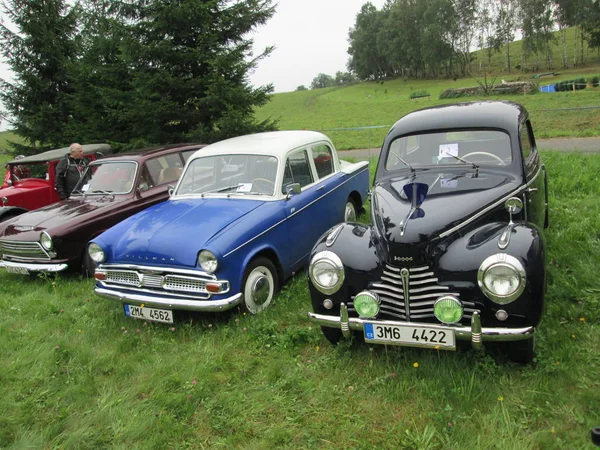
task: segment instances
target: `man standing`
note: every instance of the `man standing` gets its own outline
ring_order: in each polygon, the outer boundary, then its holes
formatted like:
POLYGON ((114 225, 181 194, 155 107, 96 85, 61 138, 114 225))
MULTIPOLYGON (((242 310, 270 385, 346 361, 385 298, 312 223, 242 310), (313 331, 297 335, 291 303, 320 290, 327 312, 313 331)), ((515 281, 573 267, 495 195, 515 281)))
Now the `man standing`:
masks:
POLYGON ((70 153, 56 165, 56 178, 55 185, 61 200, 67 199, 70 195, 74 188, 81 178, 86 168, 86 161, 83 157, 83 147, 77 143, 70 144, 70 153))

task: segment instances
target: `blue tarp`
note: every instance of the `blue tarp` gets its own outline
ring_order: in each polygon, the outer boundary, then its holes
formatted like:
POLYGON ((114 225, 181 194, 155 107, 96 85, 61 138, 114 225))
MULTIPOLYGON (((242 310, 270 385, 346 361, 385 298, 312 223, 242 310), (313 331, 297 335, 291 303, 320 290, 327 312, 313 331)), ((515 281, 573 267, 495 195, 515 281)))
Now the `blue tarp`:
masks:
POLYGON ((538 89, 542 92, 556 92, 555 89, 555 84, 551 84, 549 85, 542 86, 538 89))

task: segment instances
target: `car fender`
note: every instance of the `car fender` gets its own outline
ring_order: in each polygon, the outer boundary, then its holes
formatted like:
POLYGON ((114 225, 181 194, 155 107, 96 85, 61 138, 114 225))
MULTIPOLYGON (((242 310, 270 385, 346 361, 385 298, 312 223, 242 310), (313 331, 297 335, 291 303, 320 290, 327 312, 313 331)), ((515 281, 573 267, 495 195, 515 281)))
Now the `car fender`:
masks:
MULTIPOLYGON (((461 289, 472 291, 473 296, 488 304, 491 311, 504 310, 517 322, 504 322, 505 326, 526 324, 535 326, 539 323, 543 310, 546 279, 545 268, 545 242, 543 234, 536 225, 526 222, 514 223, 510 229, 508 243, 505 248, 501 248, 500 241, 501 236, 508 231, 509 225, 505 222, 492 222, 473 229, 469 232, 446 239, 434 247, 431 251, 433 266, 437 268, 437 275, 441 284, 461 285, 461 289), (519 298, 506 305, 497 305, 486 297, 479 287, 477 279, 478 270, 485 259, 496 254, 506 254, 515 258, 522 264, 527 277, 525 289, 519 298), (519 318, 524 321, 519 323, 519 318)), ((496 320, 492 314, 487 321, 496 320)))
POLYGON ((310 264, 307 271, 308 283, 314 312, 322 314, 339 314, 340 303, 345 302, 367 287, 369 282, 381 276, 385 263, 384 250, 379 244, 374 228, 368 225, 356 223, 342 223, 333 227, 321 236, 311 251, 309 262, 317 254, 323 251, 333 252, 340 258, 344 267, 344 282, 338 291, 331 295, 324 294, 315 288, 310 279, 310 264), (324 299, 330 299, 334 304, 333 308, 328 310, 323 307, 324 299))

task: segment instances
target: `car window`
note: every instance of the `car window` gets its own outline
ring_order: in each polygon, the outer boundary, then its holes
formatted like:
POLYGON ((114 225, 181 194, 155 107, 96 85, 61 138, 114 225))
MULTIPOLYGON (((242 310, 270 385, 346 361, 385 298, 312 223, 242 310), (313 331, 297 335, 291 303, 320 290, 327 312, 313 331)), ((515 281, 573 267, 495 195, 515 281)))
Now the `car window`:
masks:
POLYGON ((299 183, 301 188, 314 182, 310 167, 307 152, 305 149, 294 153, 289 156, 286 162, 282 187, 282 193, 286 193, 287 186, 294 183, 299 183))
POLYGON ((189 150, 182 152, 182 156, 185 164, 187 161, 191 155, 192 155, 198 150, 196 149, 192 149, 194 150, 189 150))
POLYGON ((321 144, 312 148, 312 153, 313 159, 317 173, 319 179, 323 178, 333 173, 333 159, 332 152, 329 146, 325 144, 321 144))
POLYGON ((119 194, 129 193, 133 188, 135 177, 137 164, 131 161, 121 161, 119 162, 110 162, 91 164, 75 187, 73 192, 75 195, 82 194, 88 195, 99 194, 99 195, 108 193, 119 194))
POLYGON ((142 168, 140 179, 139 187, 141 191, 145 191, 155 186, 149 172, 146 164, 144 164, 142 168))
POLYGON ((210 193, 234 195, 274 195, 278 163, 277 158, 265 155, 232 155, 224 154, 219 155, 197 158, 190 162, 176 192, 177 195, 210 193))
MULTIPOLYGON (((521 149, 523 156, 523 160, 527 160, 532 152, 532 142, 530 133, 529 126, 524 126, 522 125, 520 129, 520 137, 521 149)), ((529 121, 526 122, 529 124, 529 121)))
POLYGON ((390 143, 385 164, 386 170, 406 169, 404 161, 414 167, 423 166, 464 164, 460 159, 480 165, 509 165, 512 161, 510 138, 507 132, 493 130, 458 130, 449 132, 426 133, 400 137, 390 143))
POLYGON ((154 185, 161 185, 167 183, 175 183, 179 178, 183 170, 183 165, 179 153, 166 155, 150 159, 146 164, 151 178, 154 185))

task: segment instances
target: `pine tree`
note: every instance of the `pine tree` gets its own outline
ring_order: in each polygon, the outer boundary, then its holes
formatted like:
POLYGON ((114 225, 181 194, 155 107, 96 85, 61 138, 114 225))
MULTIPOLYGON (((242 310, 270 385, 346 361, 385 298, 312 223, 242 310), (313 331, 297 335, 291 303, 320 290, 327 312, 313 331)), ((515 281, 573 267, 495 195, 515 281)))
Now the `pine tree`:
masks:
POLYGON ((61 147, 70 143, 70 136, 65 134, 65 127, 71 117, 69 105, 69 96, 73 91, 73 80, 71 74, 73 60, 77 53, 78 43, 76 28, 79 9, 75 7, 67 7, 65 0, 9 0, 1 3, 6 17, 16 26, 16 32, 0 23, 0 36, 1 52, 13 71, 15 81, 1 80, 0 98, 4 104, 11 124, 17 134, 24 138, 25 145, 12 144, 15 150, 21 153, 33 153, 44 148, 61 147))

